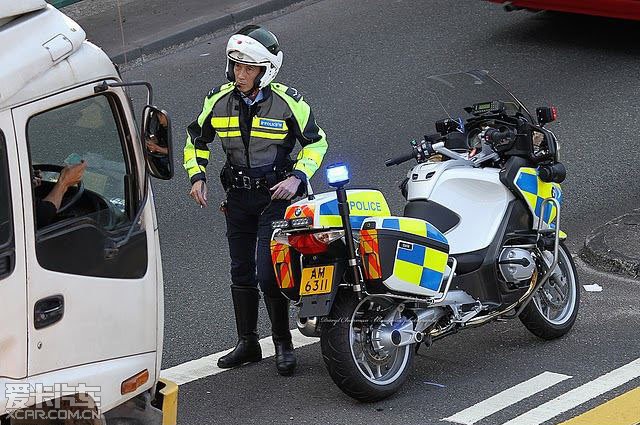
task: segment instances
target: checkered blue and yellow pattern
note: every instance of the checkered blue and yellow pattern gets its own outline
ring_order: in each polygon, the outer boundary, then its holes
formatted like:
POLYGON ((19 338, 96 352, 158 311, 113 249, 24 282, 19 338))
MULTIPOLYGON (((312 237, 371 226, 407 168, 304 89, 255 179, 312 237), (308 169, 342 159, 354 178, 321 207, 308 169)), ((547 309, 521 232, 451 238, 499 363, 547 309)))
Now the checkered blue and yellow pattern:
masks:
POLYGON ((541 219, 544 223, 552 228, 556 227, 552 223, 556 216, 557 212, 555 207, 552 203, 547 203, 542 212, 542 203, 544 199, 553 197, 562 205, 562 191, 560 185, 556 183, 548 183, 543 181, 538 177, 537 170, 533 168, 521 168, 516 176, 515 183, 528 204, 537 220, 541 219))
MULTIPOLYGON (((438 292, 442 282, 448 259, 448 252, 415 243, 406 242, 401 240, 398 244, 394 265, 393 276, 405 282, 416 285, 438 292)), ((383 219, 382 225, 383 229, 397 230, 430 239, 448 245, 447 241, 443 234, 436 228, 424 220, 403 217, 383 219)))
POLYGON ((425 246, 413 243, 402 242, 399 242, 394 265, 393 275, 399 279, 438 292, 443 279, 448 257, 447 253, 425 246))
POLYGON ((441 232, 434 226, 423 220, 407 217, 396 217, 394 218, 385 218, 382 222, 382 229, 396 230, 428 238, 445 244, 449 244, 447 240, 441 232))

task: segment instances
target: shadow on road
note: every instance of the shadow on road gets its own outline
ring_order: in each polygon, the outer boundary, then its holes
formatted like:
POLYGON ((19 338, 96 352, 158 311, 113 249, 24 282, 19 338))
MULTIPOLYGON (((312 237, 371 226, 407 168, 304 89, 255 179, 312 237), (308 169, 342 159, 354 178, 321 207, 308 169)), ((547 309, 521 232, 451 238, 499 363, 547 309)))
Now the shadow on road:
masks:
MULTIPOLYGON (((496 36, 505 36, 514 41, 520 41, 539 44, 546 47, 555 48, 570 47, 582 49, 599 50, 603 52, 634 55, 640 53, 640 45, 637 41, 640 37, 640 22, 555 12, 540 12, 530 15, 529 19, 520 22, 515 26, 510 26, 496 36)), ((530 13, 524 11, 514 12, 515 13, 530 13)))

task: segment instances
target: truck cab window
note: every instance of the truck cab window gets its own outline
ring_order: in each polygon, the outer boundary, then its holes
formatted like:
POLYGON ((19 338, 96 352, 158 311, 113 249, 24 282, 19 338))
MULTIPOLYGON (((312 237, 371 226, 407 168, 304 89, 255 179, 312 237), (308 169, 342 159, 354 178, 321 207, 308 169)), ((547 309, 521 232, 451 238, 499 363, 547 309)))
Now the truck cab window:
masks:
POLYGON ((27 123, 27 141, 30 153, 36 234, 36 254, 39 264, 47 270, 70 274, 109 278, 125 278, 138 279, 146 273, 148 261, 145 227, 132 223, 139 203, 138 179, 134 178, 136 165, 131 148, 131 140, 129 130, 120 111, 118 98, 105 94, 82 99, 32 116, 27 123), (132 227, 136 226, 128 242, 120 244, 132 227))
POLYGON ((38 114, 29 120, 27 131, 32 169, 36 224, 40 228, 69 218, 90 217, 104 230, 111 231, 129 223, 131 206, 128 197, 131 192, 123 140, 118 124, 118 115, 114 100, 105 95, 99 95, 69 104, 38 114))

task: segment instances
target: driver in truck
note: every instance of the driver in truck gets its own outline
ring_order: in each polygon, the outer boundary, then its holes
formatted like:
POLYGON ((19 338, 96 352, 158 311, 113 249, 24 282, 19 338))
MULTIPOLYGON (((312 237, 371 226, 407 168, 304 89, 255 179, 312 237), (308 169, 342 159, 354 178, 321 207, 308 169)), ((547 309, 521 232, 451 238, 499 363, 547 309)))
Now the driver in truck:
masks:
MULTIPOLYGON (((78 164, 65 166, 61 171, 57 182, 47 196, 42 199, 34 196, 37 228, 41 228, 50 224, 53 222, 59 209, 64 196, 70 187, 76 185, 81 181, 87 166, 86 161, 82 161, 78 164)), ((32 183, 34 187, 39 187, 42 182, 40 172, 33 170, 33 176, 32 183)))

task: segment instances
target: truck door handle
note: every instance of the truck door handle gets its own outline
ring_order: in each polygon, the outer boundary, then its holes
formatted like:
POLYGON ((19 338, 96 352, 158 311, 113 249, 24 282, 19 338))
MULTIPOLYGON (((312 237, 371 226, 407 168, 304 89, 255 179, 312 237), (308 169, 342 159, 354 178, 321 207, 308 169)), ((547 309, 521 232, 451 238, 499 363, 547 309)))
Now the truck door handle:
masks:
POLYGON ((61 295, 54 295, 37 301, 34 308, 34 325, 35 329, 41 329, 49 326, 61 320, 64 315, 64 297, 61 295))

